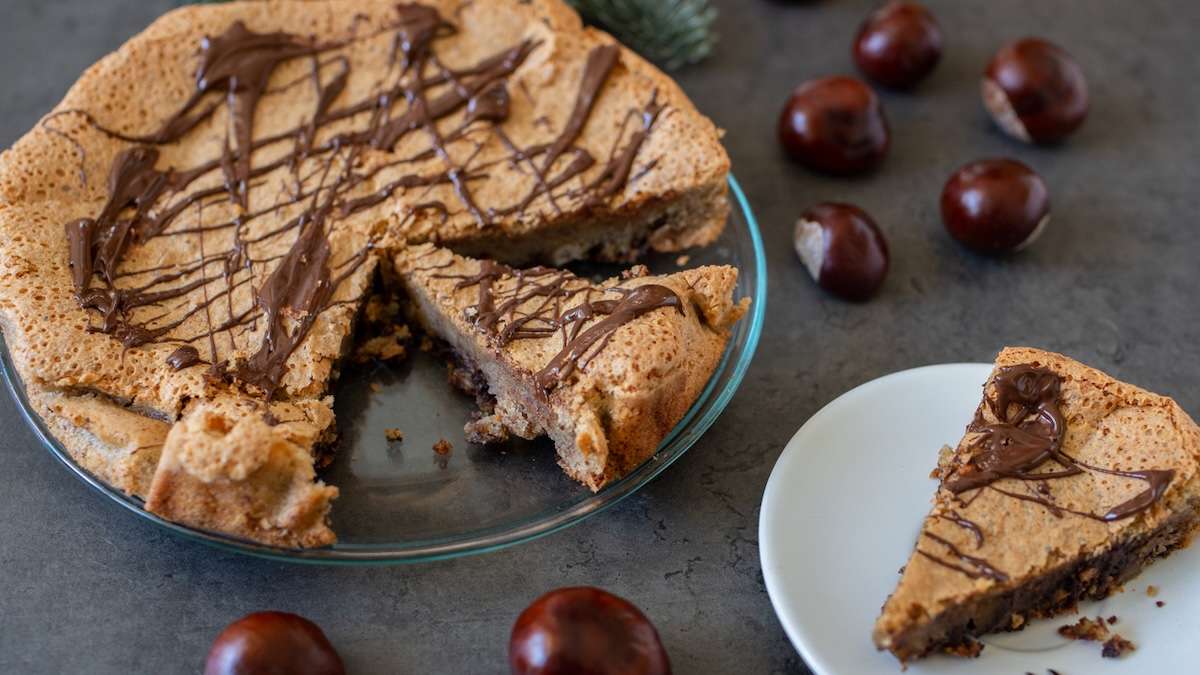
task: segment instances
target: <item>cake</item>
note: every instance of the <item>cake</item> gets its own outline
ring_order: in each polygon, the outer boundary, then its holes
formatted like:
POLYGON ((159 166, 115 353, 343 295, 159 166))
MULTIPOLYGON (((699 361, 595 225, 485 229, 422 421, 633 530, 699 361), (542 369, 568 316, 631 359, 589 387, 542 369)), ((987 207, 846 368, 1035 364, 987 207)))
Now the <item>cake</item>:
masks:
POLYGON ((427 244, 410 248, 396 255, 395 265, 418 322, 426 331, 446 342, 468 375, 458 379, 480 397, 484 414, 467 425, 467 438, 484 443, 508 439, 509 434, 524 438, 551 437, 566 473, 595 491, 647 460, 700 394, 722 355, 733 324, 742 316, 749 301, 733 302, 737 271, 727 266, 702 267, 664 276, 650 276, 643 267, 597 284, 564 270, 544 267, 516 269, 490 261, 473 260, 427 244))
POLYGON ((1029 620, 1069 611, 1079 600, 1104 598, 1156 559, 1186 544, 1200 521, 1200 429, 1172 399, 1147 392, 1058 354, 1028 348, 1007 348, 999 354, 979 407, 958 447, 944 451, 935 473, 940 483, 912 554, 892 595, 886 600, 874 629, 874 644, 905 662, 938 650, 961 651, 982 633, 1020 629, 1029 620))
POLYGON ((727 159, 716 130, 670 79, 602 32, 589 28, 560 0, 434 1, 321 0, 242 2, 187 7, 171 12, 85 72, 53 111, 0 158, 0 326, 33 407, 81 466, 118 489, 145 499, 147 509, 176 521, 280 546, 315 546, 334 541, 326 516, 336 491, 314 480, 313 467, 336 437, 329 388, 353 343, 365 300, 393 280, 383 274, 395 253, 426 242, 507 264, 558 264, 577 259, 632 261, 645 250, 672 251, 708 244, 720 234, 727 216, 727 159))

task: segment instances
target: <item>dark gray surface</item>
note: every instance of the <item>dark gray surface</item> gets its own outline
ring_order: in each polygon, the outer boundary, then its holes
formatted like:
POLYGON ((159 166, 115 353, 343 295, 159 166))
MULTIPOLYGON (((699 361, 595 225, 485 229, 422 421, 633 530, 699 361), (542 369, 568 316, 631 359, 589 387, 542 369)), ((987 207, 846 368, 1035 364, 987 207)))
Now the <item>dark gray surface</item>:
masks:
MULTIPOLYGON (((770 260, 771 306, 760 350, 740 393, 710 433, 662 477, 610 512, 540 541, 482 557, 409 567, 356 569, 291 567, 228 554, 171 537, 91 492, 38 446, 6 395, 0 398, 0 439, 6 480, 0 498, 0 672, 197 672, 210 641, 225 623, 248 611, 269 608, 305 613, 324 627, 354 673, 501 673, 510 623, 524 605, 543 591, 566 584, 597 584, 634 600, 655 620, 679 673, 806 673, 772 613, 758 566, 757 519, 761 494, 776 456, 802 421, 846 389, 888 372, 936 362, 987 360, 1003 344, 1026 344, 1063 351, 1148 388, 1175 395, 1187 411, 1200 412, 1200 317, 1198 125, 1200 61, 1193 48, 1200 4, 1166 0, 930 1, 948 34, 944 62, 916 94, 884 96, 894 133, 893 152, 879 173, 856 180, 822 178, 789 164, 778 153, 773 130, 780 105, 793 85, 812 76, 851 71, 847 45, 871 1, 788 2, 720 0, 722 41, 713 60, 684 72, 680 80, 699 106, 728 130, 727 146, 763 227, 770 260), (995 132, 978 103, 977 76, 1002 41, 1032 32, 1062 43, 1084 64, 1093 94, 1092 115, 1081 132, 1063 147, 1031 150, 995 132), (995 155, 1016 156, 1041 171, 1051 188, 1055 217, 1043 240, 1016 258, 988 261, 963 252, 941 231, 936 200, 946 175, 966 160, 995 155), (854 201, 873 213, 891 240, 894 268, 882 295, 866 306, 850 306, 822 296, 791 253, 791 224, 804 206, 825 199, 854 201)), ((0 146, 10 144, 56 102, 80 71, 172 4, 167 0, 7 0, 0 30, 0 146)), ((860 646, 870 649, 867 625, 860 646)))

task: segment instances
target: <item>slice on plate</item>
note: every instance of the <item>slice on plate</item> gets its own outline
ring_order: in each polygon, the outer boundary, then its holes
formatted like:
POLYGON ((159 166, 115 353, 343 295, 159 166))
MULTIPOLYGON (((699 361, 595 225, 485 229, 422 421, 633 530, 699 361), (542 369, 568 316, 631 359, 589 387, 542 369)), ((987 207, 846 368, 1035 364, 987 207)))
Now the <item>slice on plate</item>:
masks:
POLYGON ((470 259, 428 244, 405 249, 393 260, 418 320, 428 331, 449 344, 461 366, 476 376, 459 379, 481 382, 483 416, 467 425, 468 437, 485 442, 514 435, 526 438, 550 436, 558 450, 560 466, 573 478, 596 490, 648 459, 697 398, 720 360, 732 326, 745 312, 749 299, 736 302, 731 298, 738 272, 730 267, 703 267, 665 276, 649 276, 643 268, 634 268, 621 277, 596 284, 563 270, 541 267, 517 270, 491 261, 470 259))
POLYGON ((945 449, 934 474, 940 481, 931 509, 896 588, 883 607, 874 629, 875 644, 905 662, 937 650, 959 652, 984 632, 1020 629, 1028 620, 1071 610, 1079 600, 1104 598, 1154 560, 1186 544, 1200 521, 1200 429, 1172 399, 1146 392, 1058 354, 1027 348, 1006 348, 999 355, 975 417, 955 450, 945 449))

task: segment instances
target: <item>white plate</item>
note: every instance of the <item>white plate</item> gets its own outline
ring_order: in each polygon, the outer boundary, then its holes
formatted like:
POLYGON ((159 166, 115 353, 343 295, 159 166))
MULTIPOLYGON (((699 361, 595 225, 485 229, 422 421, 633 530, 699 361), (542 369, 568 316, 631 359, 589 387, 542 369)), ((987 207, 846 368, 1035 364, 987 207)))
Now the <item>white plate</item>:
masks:
MULTIPOLYGON (((807 664, 819 675, 859 675, 900 672, 899 664, 890 654, 877 652, 870 638, 873 623, 913 545, 936 484, 928 477, 942 444, 956 445, 980 400, 981 388, 991 369, 988 364, 948 364, 903 371, 866 383, 844 394, 813 416, 793 437, 776 464, 765 491, 760 518, 761 557, 766 586, 783 627, 807 664)), ((1065 675, 1089 673, 1200 673, 1200 575, 1191 573, 1200 563, 1200 552, 1193 546, 1158 562, 1126 586, 1126 590, 1102 602, 1080 605, 1081 614, 1120 617, 1114 630, 1136 643, 1138 650, 1120 659, 1101 659, 1099 644, 1067 641, 1056 635, 1057 627, 1076 619, 1076 615, 1035 622, 1021 632, 984 637, 986 647, 978 660, 936 656, 911 664, 906 675, 945 673, 1020 675, 1027 672, 1044 675, 1050 667, 1065 675), (1156 599, 1145 595, 1148 584, 1161 589, 1156 599)))

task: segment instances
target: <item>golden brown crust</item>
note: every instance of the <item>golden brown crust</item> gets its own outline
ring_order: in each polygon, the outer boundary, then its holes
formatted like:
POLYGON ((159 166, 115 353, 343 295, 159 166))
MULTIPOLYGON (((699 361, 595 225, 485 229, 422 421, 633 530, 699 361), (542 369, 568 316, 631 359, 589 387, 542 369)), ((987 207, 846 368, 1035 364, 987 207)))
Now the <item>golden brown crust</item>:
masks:
MULTIPOLYGON (((1080 560, 1102 554, 1121 542, 1136 541, 1152 536, 1176 514, 1184 514, 1189 524, 1200 505, 1200 428, 1172 399, 1147 392, 1059 354, 1028 348, 1006 348, 996 357, 996 369, 1025 363, 1049 369, 1062 377, 1060 406, 1067 423, 1062 449, 1065 454, 1084 464, 1123 470, 1170 469, 1176 474, 1161 499, 1147 510, 1129 518, 1107 522, 1066 513, 1056 514, 1037 502, 1013 498, 998 491, 1025 494, 1032 488, 1024 481, 1003 478, 989 487, 956 497, 944 488, 937 491, 931 511, 924 521, 917 548, 941 551, 931 534, 988 563, 1007 577, 1003 581, 983 576, 971 578, 914 551, 893 594, 888 598, 875 625, 874 638, 879 649, 890 649, 903 659, 921 656, 923 646, 907 644, 907 636, 920 634, 947 611, 1017 588, 1080 560), (965 518, 981 529, 984 541, 977 547, 973 533, 953 520, 965 518)), ((1099 514, 1145 490, 1145 483, 1127 478, 1089 472, 1053 481, 1053 500, 1060 508, 1099 514)), ((943 456, 939 473, 944 476, 970 456, 974 434, 968 432, 953 453, 943 456)), ((1082 585, 1104 588, 1106 579, 1080 579, 1082 585)))
POLYGON ((103 397, 93 394, 70 395, 47 390, 31 392, 30 403, 55 437, 59 440, 78 464, 108 484, 130 495, 143 496, 148 492, 164 441, 170 428, 168 423, 135 413, 103 397))
POLYGON ((269 411, 260 403, 240 398, 221 398, 198 404, 170 429, 146 503, 147 510, 170 520, 201 529, 214 530, 281 547, 312 547, 332 544, 336 539, 328 523, 328 514, 338 489, 314 480, 312 446, 328 433, 333 420, 328 400, 299 405, 275 404, 269 411))
MULTIPOLYGON (((496 413, 481 424, 495 426, 489 433, 501 437, 506 431, 526 438, 547 434, 555 441, 564 470, 594 491, 646 461, 690 407, 709 380, 723 352, 733 324, 745 313, 749 300, 734 302, 732 295, 738 273, 731 267, 703 267, 671 275, 613 279, 597 285, 573 277, 567 283, 576 294, 589 287, 599 296, 619 283, 626 290, 653 283, 670 288, 682 301, 682 313, 668 307, 652 311, 620 326, 606 342, 606 346, 560 382, 544 401, 539 397, 532 379, 564 348, 562 332, 543 339, 518 339, 500 346, 475 326, 470 316, 478 304, 478 286, 459 283, 478 274, 483 263, 423 244, 397 254, 394 263, 424 325, 484 372, 496 401, 496 413)), ((536 295, 512 310, 522 315, 545 301, 536 295)), ((515 287, 518 281, 511 277, 492 283, 497 295, 515 287)), ((599 316, 578 325, 577 330, 585 331, 600 320, 599 316)))

